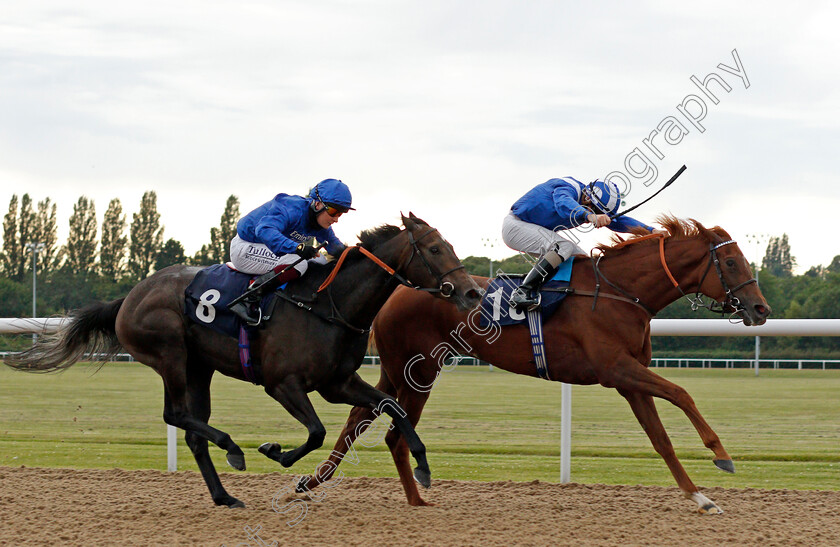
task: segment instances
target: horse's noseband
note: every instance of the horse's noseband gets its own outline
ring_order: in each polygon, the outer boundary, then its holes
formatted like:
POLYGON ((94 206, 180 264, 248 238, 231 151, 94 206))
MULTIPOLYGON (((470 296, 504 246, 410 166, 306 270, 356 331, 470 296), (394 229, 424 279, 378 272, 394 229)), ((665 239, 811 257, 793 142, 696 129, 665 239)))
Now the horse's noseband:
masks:
POLYGON ((455 287, 453 283, 448 281, 444 281, 445 277, 457 271, 466 268, 462 264, 443 273, 435 273, 431 265, 418 246, 419 241, 434 232, 438 230, 433 228, 415 239, 412 233, 408 231, 409 243, 413 248, 412 253, 407 263, 399 269, 407 268, 413 259, 415 255, 419 256, 423 262, 430 275, 438 281, 438 288, 422 288, 408 283, 404 283, 418 290, 434 293, 439 293, 442 297, 447 298, 451 297, 455 291, 455 287))

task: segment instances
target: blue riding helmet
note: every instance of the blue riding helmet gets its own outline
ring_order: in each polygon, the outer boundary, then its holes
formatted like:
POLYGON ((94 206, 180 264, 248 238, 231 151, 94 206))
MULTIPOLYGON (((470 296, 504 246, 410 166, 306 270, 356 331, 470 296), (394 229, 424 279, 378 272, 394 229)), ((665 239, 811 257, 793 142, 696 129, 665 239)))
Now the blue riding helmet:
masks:
POLYGON ((596 180, 584 188, 584 192, 590 197, 592 204, 600 213, 610 215, 615 215, 622 203, 621 199, 622 197, 617 185, 615 183, 596 180))
POLYGON ((325 179, 317 184, 309 193, 309 197, 325 204, 345 210, 355 210, 352 206, 352 195, 347 185, 340 180, 336 179, 325 179))

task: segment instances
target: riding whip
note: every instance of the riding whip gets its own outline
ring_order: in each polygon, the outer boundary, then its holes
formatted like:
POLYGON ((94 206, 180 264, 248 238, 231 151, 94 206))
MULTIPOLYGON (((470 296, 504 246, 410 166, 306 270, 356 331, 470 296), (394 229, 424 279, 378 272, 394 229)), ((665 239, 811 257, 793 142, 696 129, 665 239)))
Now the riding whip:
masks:
POLYGON ((686 170, 686 166, 684 164, 665 184, 662 188, 661 188, 655 193, 640 203, 613 216, 610 216, 611 220, 618 218, 625 215, 649 201, 657 195, 664 190, 670 185, 686 170))

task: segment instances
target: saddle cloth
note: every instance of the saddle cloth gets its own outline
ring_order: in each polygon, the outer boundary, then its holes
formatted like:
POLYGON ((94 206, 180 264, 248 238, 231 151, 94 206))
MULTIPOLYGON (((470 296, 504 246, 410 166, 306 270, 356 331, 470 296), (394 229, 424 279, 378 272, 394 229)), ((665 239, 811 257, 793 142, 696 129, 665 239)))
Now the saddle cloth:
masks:
MULTIPOLYGON (((239 338, 240 319, 228 310, 228 304, 246 290, 251 282, 256 276, 235 271, 225 264, 216 264, 200 270, 185 291, 185 303, 184 312, 187 317, 198 324, 206 326, 222 334, 235 338, 239 338)), ((263 298, 261 304, 264 309, 272 295, 263 298)))
MULTIPOLYGON (((494 322, 504 326, 525 323, 527 319, 526 311, 517 311, 509 302, 512 292, 524 281, 524 277, 510 277, 503 275, 492 279, 482 299, 480 323, 483 328, 494 322)), ((543 323, 558 309, 560 304, 566 296, 566 292, 542 291, 540 311, 543 323)), ((543 289, 560 289, 569 287, 574 256, 562 263, 557 273, 547 282, 543 285, 543 289)))

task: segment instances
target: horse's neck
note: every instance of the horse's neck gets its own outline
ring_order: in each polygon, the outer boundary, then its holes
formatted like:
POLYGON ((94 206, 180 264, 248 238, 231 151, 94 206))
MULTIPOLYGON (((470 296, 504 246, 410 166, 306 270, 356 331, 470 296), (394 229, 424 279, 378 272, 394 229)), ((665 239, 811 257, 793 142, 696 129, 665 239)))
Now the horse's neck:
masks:
MULTIPOLYGON (((366 328, 371 325, 376 315, 399 284, 389 273, 370 259, 364 258, 354 262, 336 277, 333 297, 340 312, 347 321, 355 326, 366 328)), ((391 267, 396 269, 405 246, 401 237, 397 236, 376 250, 376 256, 391 267)))
MULTIPOLYGON (((607 279, 639 299, 654 312, 658 312, 681 297, 682 293, 672 284, 661 261, 659 246, 655 245, 646 245, 633 248, 632 244, 623 255, 603 262, 602 270, 607 279)), ((698 237, 677 240, 665 241, 665 259, 668 269, 685 293, 696 292, 708 254, 708 242, 698 237)))

